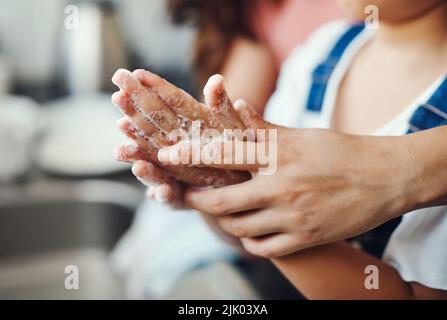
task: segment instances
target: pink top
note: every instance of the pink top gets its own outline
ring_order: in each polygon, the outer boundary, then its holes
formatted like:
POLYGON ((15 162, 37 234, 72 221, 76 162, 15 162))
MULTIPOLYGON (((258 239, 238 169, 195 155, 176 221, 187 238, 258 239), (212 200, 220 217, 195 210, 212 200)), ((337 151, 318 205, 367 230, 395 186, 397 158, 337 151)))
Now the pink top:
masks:
POLYGON ((261 0, 254 16, 255 30, 259 37, 265 41, 271 48, 278 66, 286 59, 294 47, 304 42, 310 34, 322 24, 329 21, 342 18, 343 14, 336 4, 334 0, 286 0, 279 6, 269 1, 263 1, 261 0))

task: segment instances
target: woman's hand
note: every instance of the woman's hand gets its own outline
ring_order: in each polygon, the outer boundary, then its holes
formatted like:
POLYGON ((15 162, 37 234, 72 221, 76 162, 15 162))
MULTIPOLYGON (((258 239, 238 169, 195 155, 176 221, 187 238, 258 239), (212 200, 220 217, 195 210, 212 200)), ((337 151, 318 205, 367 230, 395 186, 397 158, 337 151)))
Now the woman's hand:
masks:
MULTIPOLYGON (((185 195, 185 205, 216 217, 221 227, 229 233, 241 239, 246 250, 253 254, 268 257, 283 256, 305 248, 347 238, 364 232, 406 211, 412 205, 407 184, 411 183, 408 172, 413 169, 406 142, 405 137, 360 137, 341 134, 326 130, 305 130, 281 128, 267 123, 245 103, 237 103, 237 109, 246 127, 257 129, 261 128, 277 131, 277 171, 271 175, 257 175, 260 164, 235 164, 233 155, 222 152, 222 158, 219 164, 212 164, 208 166, 236 170, 250 170, 254 178, 244 183, 212 190, 201 190, 187 189, 185 195)), ((179 156, 190 150, 188 145, 182 143, 160 150, 158 156, 160 161, 167 164, 177 162, 179 156)), ((274 141, 245 142, 246 147, 261 143, 276 143, 274 141)))

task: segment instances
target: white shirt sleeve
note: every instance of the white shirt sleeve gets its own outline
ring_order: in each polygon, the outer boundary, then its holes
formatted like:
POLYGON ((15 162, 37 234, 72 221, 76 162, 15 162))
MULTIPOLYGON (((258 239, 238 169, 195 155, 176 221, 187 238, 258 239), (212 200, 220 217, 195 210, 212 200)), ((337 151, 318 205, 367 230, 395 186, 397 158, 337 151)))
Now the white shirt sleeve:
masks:
POLYGON ((447 290, 447 207, 442 207, 428 208, 412 212, 406 215, 391 237, 384 254, 384 261, 392 265, 400 274, 403 279, 408 282, 416 282, 430 288, 434 289, 447 290))

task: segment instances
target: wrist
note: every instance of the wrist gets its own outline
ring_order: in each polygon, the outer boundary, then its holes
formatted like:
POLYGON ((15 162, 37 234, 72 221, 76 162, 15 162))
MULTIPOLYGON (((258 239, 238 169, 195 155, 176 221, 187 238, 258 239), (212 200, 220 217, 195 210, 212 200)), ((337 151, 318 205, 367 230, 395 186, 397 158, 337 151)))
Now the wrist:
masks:
POLYGON ((446 205, 447 185, 447 150, 446 146, 447 126, 444 126, 424 131, 407 136, 407 144, 408 148, 412 154, 413 166, 412 179, 414 187, 413 196, 414 209, 432 206, 442 205, 446 205))
POLYGON ((445 189, 441 182, 446 178, 445 173, 443 178, 442 160, 445 155, 442 155, 442 148, 436 149, 438 136, 443 137, 433 130, 430 130, 414 134, 395 138, 394 144, 396 166, 397 170, 396 175, 396 189, 398 190, 399 206, 398 210, 401 214, 404 213, 433 205, 440 199, 445 189))
POLYGON ((399 136, 395 137, 380 137, 381 142, 380 146, 375 140, 374 144, 369 146, 369 150, 378 150, 374 161, 381 163, 378 167, 379 171, 375 172, 376 178, 381 177, 383 189, 382 196, 383 204, 380 214, 384 220, 389 220, 411 211, 418 209, 424 196, 420 194, 420 190, 423 189, 423 183, 420 178, 423 169, 418 166, 417 156, 414 152, 414 141, 407 136, 399 136))

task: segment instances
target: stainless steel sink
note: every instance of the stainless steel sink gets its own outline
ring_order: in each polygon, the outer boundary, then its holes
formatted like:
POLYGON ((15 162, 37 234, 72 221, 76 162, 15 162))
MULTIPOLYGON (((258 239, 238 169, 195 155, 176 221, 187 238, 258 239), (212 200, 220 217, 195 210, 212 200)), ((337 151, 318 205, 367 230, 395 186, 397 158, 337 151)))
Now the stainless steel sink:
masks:
POLYGON ((0 189, 0 299, 114 299, 125 298, 120 281, 114 274, 107 257, 117 241, 130 225, 135 209, 142 197, 140 190, 119 183, 100 181, 87 181, 85 182, 43 182, 15 188, 0 189), (65 286, 66 274, 66 266, 77 266, 79 273, 79 290, 67 290, 65 286))

